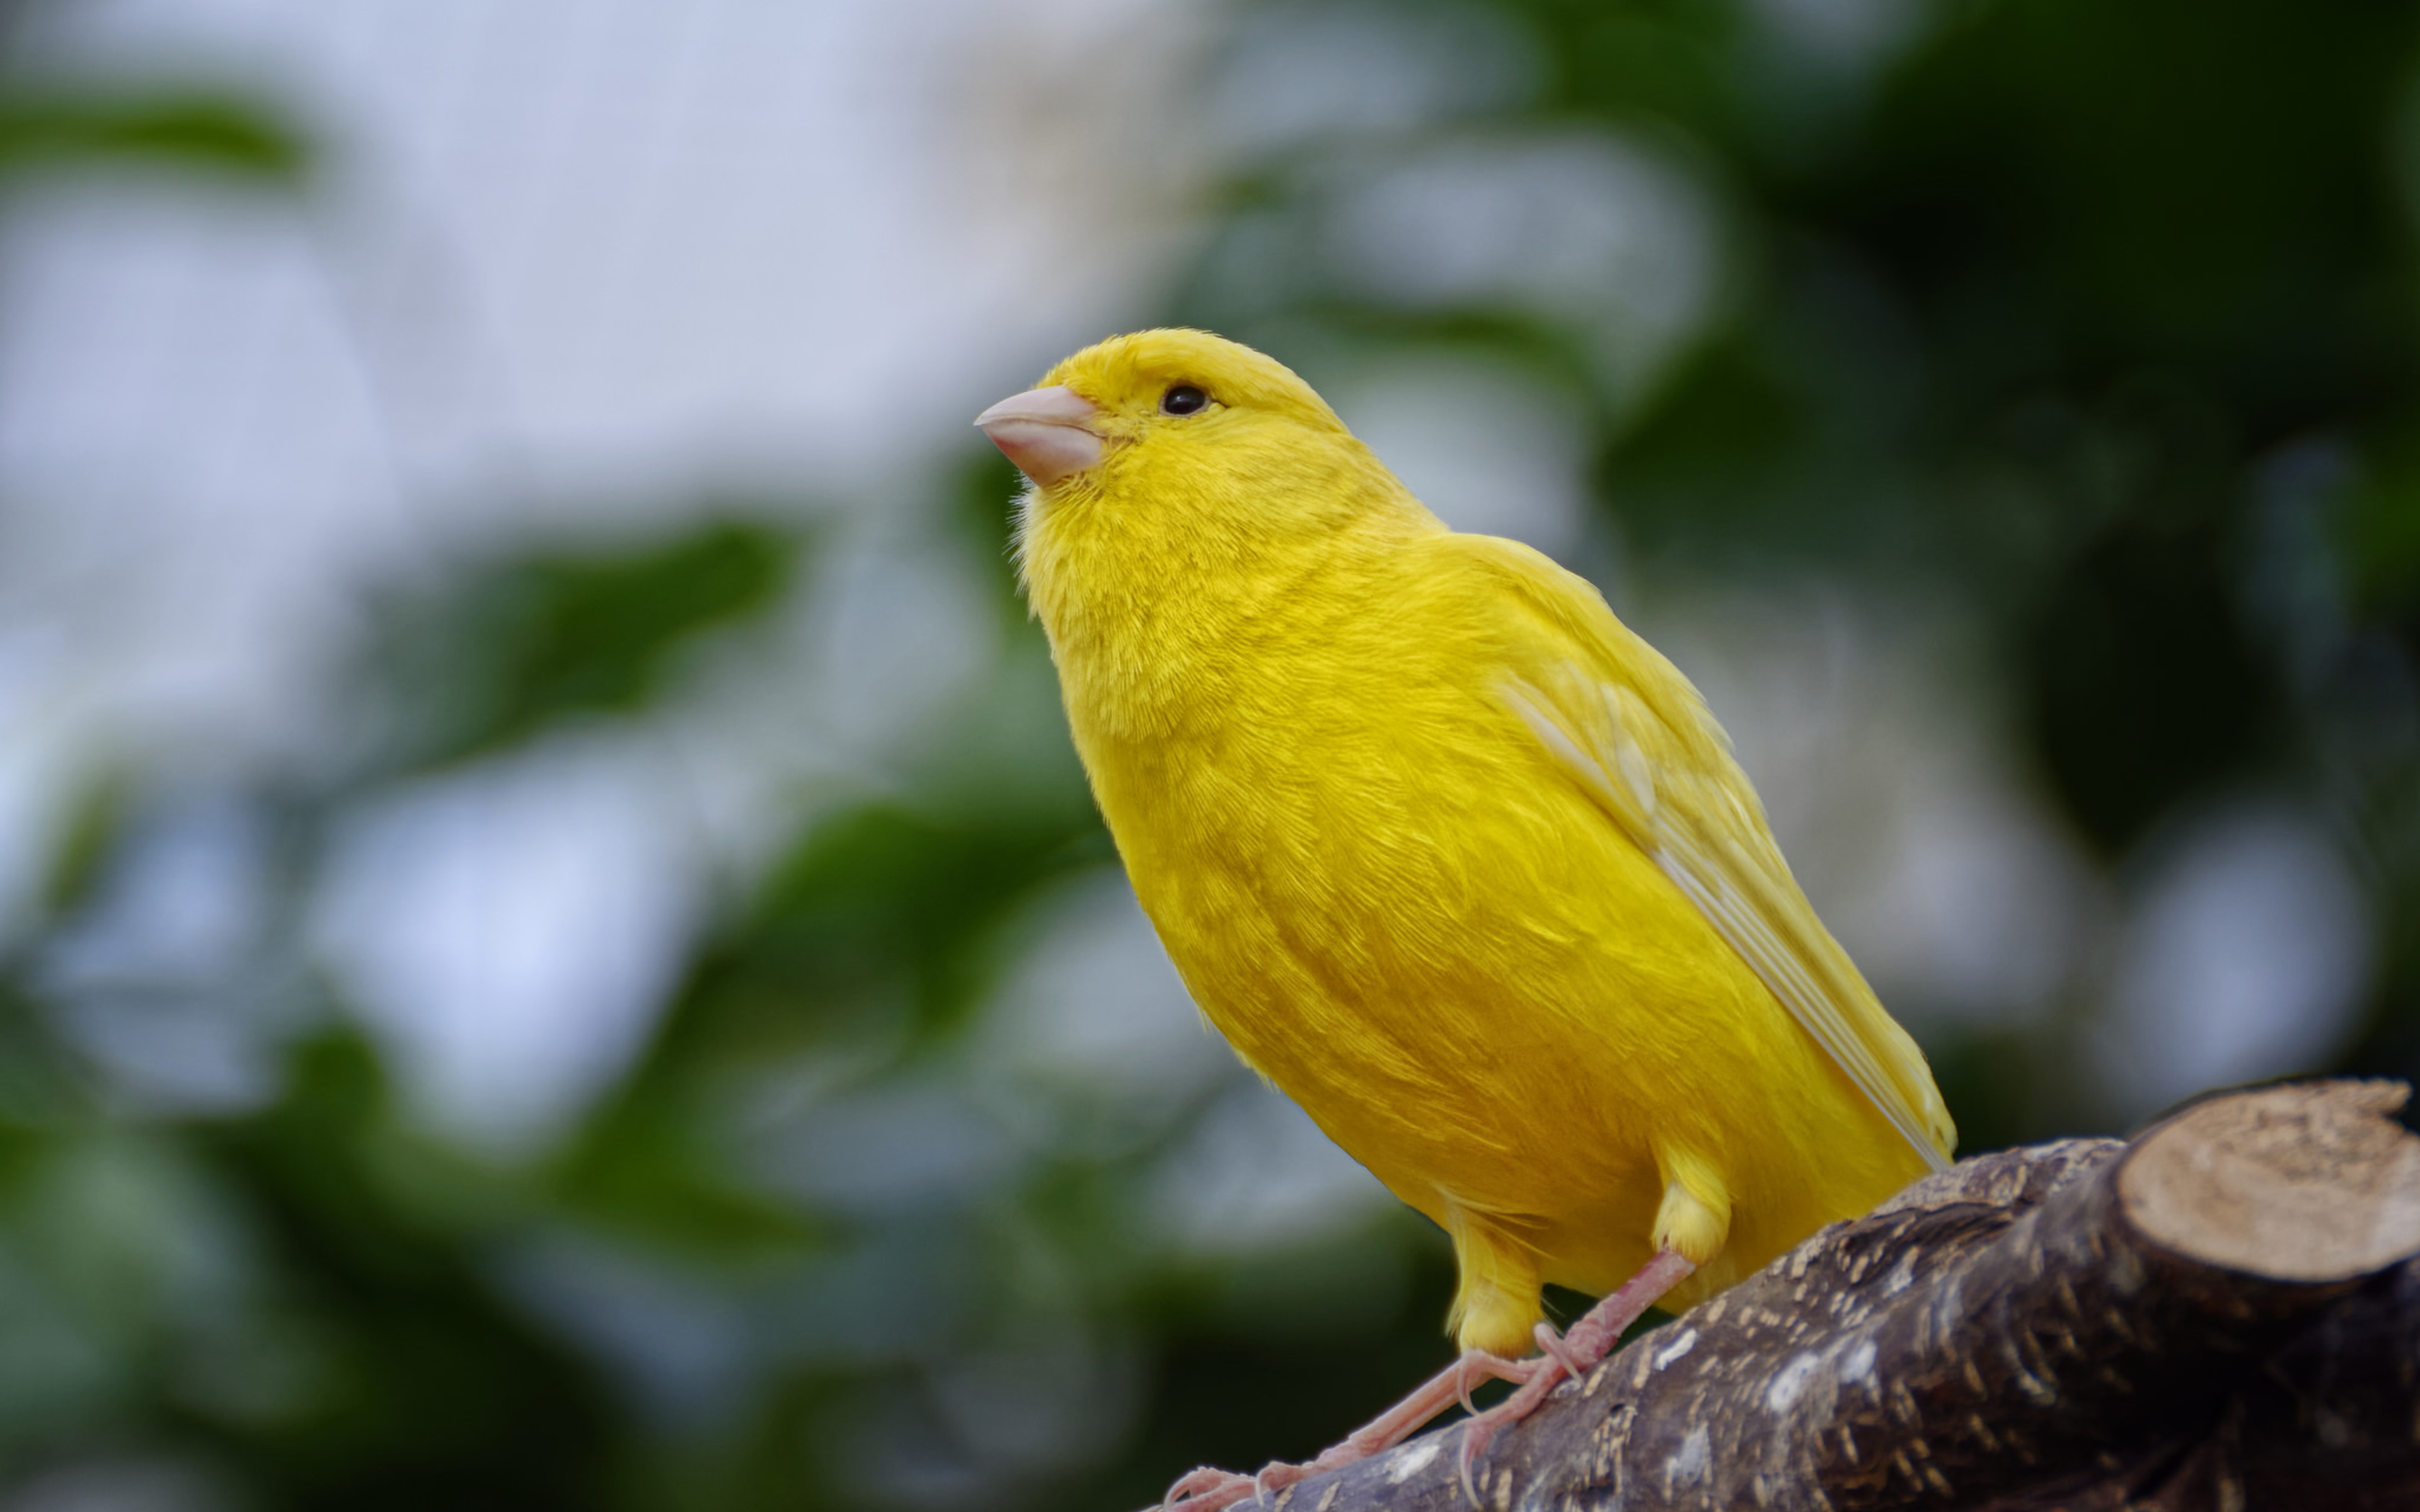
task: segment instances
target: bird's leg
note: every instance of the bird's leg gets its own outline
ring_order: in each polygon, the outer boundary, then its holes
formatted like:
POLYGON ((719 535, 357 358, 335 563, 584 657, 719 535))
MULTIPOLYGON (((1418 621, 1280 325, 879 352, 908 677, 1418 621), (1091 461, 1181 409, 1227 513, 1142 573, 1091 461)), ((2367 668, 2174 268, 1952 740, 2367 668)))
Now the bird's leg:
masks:
POLYGON ((1671 1250, 1659 1250, 1628 1282, 1602 1301, 1558 1339, 1544 1323, 1538 1326, 1538 1337, 1546 1358, 1536 1362, 1528 1379, 1511 1397, 1484 1413, 1474 1414, 1464 1426, 1459 1458, 1463 1487, 1474 1506, 1479 1504, 1473 1469, 1489 1441, 1503 1427, 1520 1421, 1540 1406, 1565 1376, 1575 1380, 1603 1360, 1635 1320, 1696 1269, 1692 1262, 1671 1250))
POLYGON ((1419 1385, 1398 1403, 1302 1468, 1306 1473, 1319 1473, 1364 1458, 1398 1444, 1427 1422, 1456 1403, 1468 1404, 1471 1386, 1477 1381, 1498 1380, 1519 1385, 1530 1380, 1542 1362, 1512 1361, 1475 1349, 1466 1349, 1453 1364, 1419 1385))
POLYGON ((1500 1380, 1519 1385, 1531 1380, 1547 1363, 1534 1360, 1512 1361, 1475 1349, 1466 1350, 1458 1359, 1378 1416, 1312 1459, 1300 1464, 1273 1463, 1252 1476, 1205 1467, 1182 1477, 1170 1488, 1162 1506, 1176 1512, 1216 1512, 1246 1498, 1273 1492, 1305 1478, 1356 1462, 1398 1444, 1427 1422, 1457 1402, 1467 1406, 1473 1381, 1500 1380))
POLYGON ((1358 1461, 1396 1445, 1435 1416, 1457 1403, 1468 1408, 1473 1381, 1501 1380, 1517 1385, 1514 1395, 1489 1412, 1474 1413, 1465 1427, 1459 1462, 1465 1488, 1476 1504, 1474 1466, 1494 1433, 1533 1412, 1563 1378, 1576 1379, 1604 1359, 1627 1327, 1696 1268, 1673 1250, 1661 1250, 1621 1288, 1606 1297, 1560 1336, 1541 1323, 1536 1334, 1544 1357, 1515 1362, 1473 1349, 1377 1417, 1311 1460, 1301 1464, 1273 1463, 1253 1476, 1204 1467, 1181 1478, 1171 1487, 1162 1506, 1173 1512, 1217 1512, 1250 1498, 1262 1498, 1297 1481, 1358 1461))

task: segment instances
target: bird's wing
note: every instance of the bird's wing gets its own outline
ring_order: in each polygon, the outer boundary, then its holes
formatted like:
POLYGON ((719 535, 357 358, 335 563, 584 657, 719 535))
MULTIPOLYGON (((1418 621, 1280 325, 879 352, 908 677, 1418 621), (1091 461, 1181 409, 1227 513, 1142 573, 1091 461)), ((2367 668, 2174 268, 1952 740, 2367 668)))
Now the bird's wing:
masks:
POLYGON ((1685 677, 1615 618, 1592 587, 1526 548, 1486 537, 1457 535, 1447 539, 1482 558, 1537 619, 1539 655, 1515 655, 1497 691, 1618 826, 1652 856, 1789 1011, 1933 1168, 1944 1168, 1955 1142, 1954 1128, 1917 1045, 1889 1015, 1807 901, 1771 835, 1754 790, 1731 755, 1728 738, 1685 677))

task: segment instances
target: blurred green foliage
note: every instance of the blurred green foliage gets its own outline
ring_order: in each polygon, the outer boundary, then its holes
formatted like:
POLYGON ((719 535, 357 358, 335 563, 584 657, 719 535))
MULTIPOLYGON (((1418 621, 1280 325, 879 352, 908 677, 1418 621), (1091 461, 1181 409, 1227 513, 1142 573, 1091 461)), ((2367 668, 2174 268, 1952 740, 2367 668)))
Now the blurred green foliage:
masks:
POLYGON ((0 92, 0 177, 37 170, 86 171, 104 165, 146 166, 279 186, 299 184, 310 162, 303 136, 249 99, 202 89, 108 96, 88 93, 19 88, 0 92))
MULTIPOLYGON (((150 771, 99 778, 57 862, 48 915, 0 963, 0 1473, 35 1487, 51 1468, 114 1458, 190 1466, 201 1504, 283 1509, 1140 1505, 1187 1466, 1311 1453, 1443 1359, 1444 1246, 1405 1214, 1301 1242, 1205 1255, 1154 1230, 1153 1182, 1223 1092, 1172 1098, 1140 1115, 1006 1084, 981 1034, 1033 914, 1113 863, 1056 722, 1046 662, 1001 551, 1011 475, 970 460, 947 521, 996 600, 1000 659, 888 790, 813 803, 706 923, 636 1062, 541 1155, 516 1162, 465 1152, 420 1126, 315 961, 303 900, 345 821, 408 782, 520 754, 568 731, 643 726, 726 651, 819 590, 809 542, 737 510, 663 539, 483 561, 395 594, 366 621, 354 761, 222 795, 269 834, 273 907, 229 981, 150 983, 173 1012, 227 994, 292 1005, 265 1095, 231 1109, 147 1109, 70 1032, 79 992, 55 962, 104 913, 178 785, 150 771), (855 1106, 874 1139, 940 1108, 975 1109, 977 1159, 902 1196, 800 1186, 789 1165, 854 1159, 817 1113, 855 1106)), ((1534 63, 1528 87, 1394 137, 1308 132, 1239 164, 1225 212, 1167 313, 1289 354, 1487 354, 1536 374, 1585 414, 1597 505, 1632 577, 1824 575, 1862 592, 1953 598, 1978 617, 2027 762, 2087 841, 2116 864, 2210 794, 2252 781, 2308 794, 2366 868, 2386 952, 2352 1070, 2412 1074, 2420 1060, 2420 381, 2413 296, 2420 7, 2021 0, 1843 9, 1899 28, 1861 52, 1819 47, 1745 0, 1522 1, 1392 9, 1308 1, 1238 10, 1246 27, 1482 25, 1534 63), (1697 176, 1729 239, 1718 313, 1642 390, 1610 381, 1581 324, 1527 298, 1420 301, 1306 272, 1342 178, 1457 132, 1498 139, 1603 131, 1643 144, 1697 176)), ((301 186, 315 154, 272 111, 207 91, 101 96, 56 86, 0 95, 0 175, 126 162, 301 186)), ((1970 1149, 2067 1131, 2071 1018, 2040 1028, 1953 1027, 1931 1047, 1970 1149)))
POLYGON ((799 545, 759 525, 726 520, 673 542, 650 542, 635 548, 474 563, 391 605, 364 656, 370 702, 395 728, 400 748, 388 757, 405 765, 428 766, 464 760, 514 744, 562 721, 640 710, 667 690, 683 651, 713 629, 764 612, 791 584, 799 545))

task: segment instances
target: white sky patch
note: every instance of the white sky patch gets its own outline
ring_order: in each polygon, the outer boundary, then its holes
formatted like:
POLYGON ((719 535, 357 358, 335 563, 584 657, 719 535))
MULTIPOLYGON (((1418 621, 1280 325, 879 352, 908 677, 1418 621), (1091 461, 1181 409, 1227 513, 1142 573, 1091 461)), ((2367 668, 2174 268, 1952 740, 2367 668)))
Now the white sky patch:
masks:
POLYGON ((829 556, 802 608, 794 652, 814 681, 808 702, 814 723, 861 751, 887 747, 938 711, 988 661, 996 631, 989 587, 947 555, 892 540, 857 544, 829 556))
MULTIPOLYGON (((144 176, 18 193, 0 280, 0 644, 32 623, 64 639, 56 675, 87 687, 131 744, 223 742, 240 758, 311 735, 316 695, 366 580, 478 541, 684 516, 718 489, 835 501, 891 517, 921 505, 934 467, 975 452, 970 415, 1049 360, 1134 318, 1187 228, 1202 158, 1167 119, 1167 82, 1198 41, 1160 0, 1067 0, 1009 13, 969 0, 810 6, 747 0, 674 7, 539 0, 525 5, 106 0, 44 13, 24 59, 58 75, 227 77, 287 103, 326 151, 305 197, 224 193, 144 176)), ((0 834, 0 853, 40 844, 23 829, 0 834)))
MULTIPOLYGON (((224 80, 284 108, 320 149, 303 194, 223 192, 153 174, 19 187, 0 282, 0 933, 21 913, 76 790, 107 762, 174 750, 180 773, 257 771, 325 739, 329 695, 367 586, 535 537, 644 539, 737 497, 820 517, 819 601, 798 618, 812 655, 775 711, 699 708, 687 765, 712 783, 715 826, 727 837, 783 833, 803 790, 850 766, 859 779, 986 661, 994 632, 981 589, 922 535, 938 478, 980 449, 970 416, 1064 352, 1134 322, 1180 264, 1211 152, 1178 87, 1207 41, 1195 10, 1168 0, 917 0, 468 3, 464 0, 95 0, 30 17, 19 65, 56 78, 224 80)), ((452 1118, 547 1121, 623 1053, 686 912, 694 866, 646 869, 668 842, 650 795, 478 772, 401 796, 350 832, 325 912, 365 1003, 452 1118), (559 1089, 521 1096, 521 1075, 559 1089)))
POLYGON ((1328 396, 1341 416, 1417 496, 1455 530, 1512 537, 1564 560, 1578 545, 1589 505, 1584 474, 1587 435, 1570 399, 1502 364, 1429 360, 1388 363, 1338 386, 1328 396))
POLYGON ((1222 1078, 1240 1074, 1240 1065, 1196 1009, 1121 872, 1111 871, 1079 883, 1050 902, 1018 964, 978 1029, 977 1063, 1061 1088, 1070 1085, 1167 1115, 1222 1078))
POLYGON ((748 1158, 767 1187, 803 1198, 821 1211, 870 1215, 950 1206, 1010 1174, 1025 1152, 1009 1128, 967 1096, 959 1084, 938 1076, 848 1090, 820 1101, 803 1098, 754 1129, 748 1158))
POLYGON ((282 958, 265 946, 271 893, 269 837, 254 813, 230 803, 207 797, 139 820, 132 844, 121 852, 95 906, 69 932, 50 939, 35 976, 64 1036, 108 1069, 116 1084, 149 1110, 223 1113, 254 1107, 276 1089, 275 1051, 310 1011, 299 982, 268 974, 282 958))
POLYGON ((1396 4, 1350 6, 1261 6, 1247 11, 1218 69, 1210 106, 1233 152, 1247 157, 1415 130, 1455 116, 1501 108, 1531 96, 1544 71, 1529 39, 1501 17, 1474 8, 1396 4))
POLYGON ((358 816, 336 844, 314 932, 327 961, 367 1026, 391 1053, 415 1102, 439 1127, 507 1154, 542 1143, 628 1063, 662 1007, 699 906, 696 861, 665 798, 665 773, 624 745, 567 740, 410 789, 358 816))
POLYGON ((2138 1117, 2211 1087, 2318 1068, 2353 1028, 2373 960, 2374 933, 2362 891, 2337 847, 2315 821, 2285 805, 2257 802, 2205 815, 2160 848, 2136 890, 2110 987, 2111 1018, 2102 1026, 2101 1065, 2124 1113, 2138 1117))
POLYGON ((1273 1088, 1247 1079, 1204 1116, 1161 1168, 1156 1208, 1162 1228, 1178 1245, 1205 1253, 1245 1253, 1351 1227, 1398 1203, 1374 1178, 1320 1132, 1308 1116, 1273 1088))
MULTIPOLYGON (((1147 297, 1158 253, 1189 224, 1187 196, 1206 167, 1169 118, 1171 78, 1201 40, 1184 8, 1159 0, 1067 0, 1007 9, 974 0, 798 6, 783 0, 707 0, 681 7, 541 0, 507 7, 390 0, 267 0, 237 8, 198 0, 111 0, 67 13, 36 39, 47 67, 103 73, 161 55, 288 100, 329 149, 305 225, 268 216, 300 270, 253 256, 254 275, 223 291, 182 234, 144 238, 160 277, 184 286, 149 322, 106 316, 104 288, 66 255, 23 300, 58 315, 16 338, 23 362, 47 373, 65 353, 35 334, 104 338, 85 358, 117 396, 129 361, 206 358, 233 306, 265 298, 315 300, 343 324, 411 474, 479 488, 504 474, 538 494, 628 492, 644 477, 673 486, 739 455, 851 491, 893 480, 992 396, 993 375, 1073 345, 1147 297)), ((225 399, 269 417, 327 387, 329 364, 263 333, 244 346, 256 367, 225 399)), ((192 391, 169 381, 153 393, 174 432, 151 446, 201 444, 192 391)), ((36 225, 77 252, 102 251, 109 233, 36 225)))
POLYGON ((2010 765, 1995 726, 2002 711, 1978 703, 1972 690, 1985 684, 1960 671, 1961 625, 1913 609, 1883 610, 1833 594, 1761 582, 1729 592, 1661 594, 1635 623, 1694 680, 1730 733, 1795 874, 1821 916, 1897 1016, 1919 1028, 1929 1015, 2019 1022, 2044 1014, 2094 944, 2102 884, 2053 810, 2010 765))
POLYGON ((1586 333, 1601 377, 1616 396, 1635 396, 1710 314, 1719 291, 1725 251, 1711 193, 1692 175, 1629 139, 1601 132, 1528 138, 1475 135, 1446 139, 1357 176, 1340 186, 1327 222, 1326 251, 1342 279, 1373 297, 1412 307, 1504 307, 1530 312, 1556 327, 1586 333))
POLYGON ((366 559, 410 548, 413 527, 401 513, 385 445, 293 217, 263 201, 214 199, 194 191, 117 187, 47 198, 12 218, 9 258, 0 264, 0 317, 12 321, 12 339, 0 346, 0 486, 12 501, 0 524, 0 637, 38 625, 57 642, 53 673, 97 690, 85 700, 136 748, 161 737, 244 758, 309 731, 297 702, 351 609, 348 579, 366 559))

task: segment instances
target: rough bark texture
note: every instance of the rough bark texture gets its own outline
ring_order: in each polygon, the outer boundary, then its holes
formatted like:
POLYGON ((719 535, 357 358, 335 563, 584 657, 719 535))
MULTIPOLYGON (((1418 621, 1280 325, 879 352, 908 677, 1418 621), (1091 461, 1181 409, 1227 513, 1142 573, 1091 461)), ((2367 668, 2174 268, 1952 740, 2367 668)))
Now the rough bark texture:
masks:
MULTIPOLYGON (((1984 1156, 1921 1181, 1869 1216, 1829 1227, 1755 1277, 1628 1347, 1490 1445, 1477 1480, 1488 1508, 1721 1509, 2142 1509, 2158 1512, 2420 1508, 2420 1143, 2388 1119, 2407 1092, 2397 1084, 2337 1082, 2269 1088, 2205 1100, 2128 1143, 2081 1139, 1984 1156)), ((1450 1425, 1369 1461, 1291 1487, 1273 1502, 1304 1512, 1466 1508, 1450 1425)))

